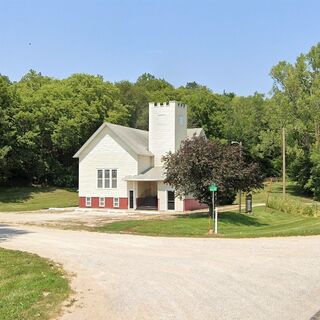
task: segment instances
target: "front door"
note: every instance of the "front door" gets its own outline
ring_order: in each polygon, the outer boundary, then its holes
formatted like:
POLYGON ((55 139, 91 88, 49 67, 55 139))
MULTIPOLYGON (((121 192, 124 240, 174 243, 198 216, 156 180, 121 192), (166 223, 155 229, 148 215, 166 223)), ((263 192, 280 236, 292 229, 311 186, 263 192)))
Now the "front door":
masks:
POLYGON ((134 209, 134 192, 135 191, 131 190, 129 192, 129 207, 130 209, 134 209))
POLYGON ((167 191, 167 209, 170 210, 175 210, 175 195, 174 191, 167 191))

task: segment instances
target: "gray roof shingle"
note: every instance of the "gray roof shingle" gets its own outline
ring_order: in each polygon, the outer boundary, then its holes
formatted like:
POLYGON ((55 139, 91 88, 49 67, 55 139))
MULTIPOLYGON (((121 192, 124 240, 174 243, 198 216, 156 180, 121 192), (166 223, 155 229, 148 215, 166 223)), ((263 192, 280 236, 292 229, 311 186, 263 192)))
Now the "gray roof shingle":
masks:
POLYGON ((156 166, 148 169, 144 172, 138 175, 128 176, 125 177, 124 180, 129 181, 162 181, 165 179, 165 175, 164 168, 160 166, 156 166))
MULTIPOLYGON (((148 149, 149 145, 148 138, 149 140, 149 132, 147 131, 123 126, 105 122, 97 129, 94 133, 78 151, 74 156, 74 158, 78 158, 80 154, 103 129, 107 127, 123 142, 131 148, 136 154, 140 155, 149 156, 154 156, 148 149)), ((198 136, 205 133, 202 128, 194 128, 192 129, 187 129, 187 138, 192 138, 194 134, 198 136)))

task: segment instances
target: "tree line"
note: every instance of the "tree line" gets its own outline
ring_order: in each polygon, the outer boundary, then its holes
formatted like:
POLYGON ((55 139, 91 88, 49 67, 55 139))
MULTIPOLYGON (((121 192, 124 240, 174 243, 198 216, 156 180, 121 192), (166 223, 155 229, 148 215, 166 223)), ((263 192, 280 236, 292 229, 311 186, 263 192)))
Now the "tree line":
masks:
POLYGON ((316 198, 320 198, 320 43, 310 49, 308 53, 299 55, 294 63, 282 61, 272 68, 270 74, 274 82, 270 95, 256 93, 250 96, 238 96, 232 93, 217 94, 204 85, 192 82, 177 88, 165 80, 157 78, 150 74, 143 74, 135 82, 123 81, 113 83, 105 80, 100 75, 75 74, 65 79, 59 80, 32 70, 15 83, 4 75, 0 75, 0 184, 4 185, 33 183, 61 186, 77 186, 77 161, 71 157, 97 128, 105 121, 146 130, 148 129, 148 101, 178 100, 188 105, 188 127, 203 127, 209 139, 218 140, 223 143, 229 143, 234 140, 242 141, 245 154, 259 164, 265 176, 281 176, 281 128, 286 127, 287 142, 288 176, 299 184, 305 191, 313 194, 316 198))

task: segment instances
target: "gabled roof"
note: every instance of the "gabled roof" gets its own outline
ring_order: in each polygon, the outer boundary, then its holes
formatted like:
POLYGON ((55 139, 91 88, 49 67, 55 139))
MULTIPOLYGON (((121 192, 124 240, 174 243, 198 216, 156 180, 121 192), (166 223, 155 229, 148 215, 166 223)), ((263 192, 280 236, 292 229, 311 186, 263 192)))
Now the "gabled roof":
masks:
POLYGON ((162 181, 165 179, 165 175, 164 168, 161 166, 157 166, 148 169, 144 172, 138 175, 128 176, 127 176, 123 179, 126 181, 162 181))
POLYGON ((148 149, 148 138, 149 134, 148 131, 141 130, 114 124, 106 122, 100 126, 86 142, 78 151, 73 157, 78 158, 81 153, 94 139, 106 126, 124 143, 130 148, 138 155, 153 156, 153 155, 148 149))
MULTIPOLYGON (((149 156, 154 156, 148 149, 149 145, 148 139, 149 141, 149 132, 144 130, 134 129, 136 128, 127 127, 106 122, 101 125, 85 143, 77 152, 73 157, 78 158, 81 153, 95 138, 106 126, 125 144, 138 155, 149 156)), ((194 134, 197 136, 204 134, 203 128, 194 128, 192 129, 187 129, 187 138, 192 138, 194 134)))

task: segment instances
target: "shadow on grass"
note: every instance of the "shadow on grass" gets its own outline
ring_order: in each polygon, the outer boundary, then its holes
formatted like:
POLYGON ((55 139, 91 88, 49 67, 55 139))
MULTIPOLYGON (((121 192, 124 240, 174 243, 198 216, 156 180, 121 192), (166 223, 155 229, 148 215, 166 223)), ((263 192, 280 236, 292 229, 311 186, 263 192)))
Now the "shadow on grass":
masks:
POLYGON ((35 187, 29 186, 31 187, 0 187, 0 202, 5 203, 19 203, 23 202, 32 198, 32 194, 37 193, 44 192, 44 193, 53 191, 57 188, 53 187, 35 187))
MULTIPOLYGON (((49 193, 54 191, 58 188, 56 187, 50 187, 34 186, 31 186, 27 187, 0 187, 0 203, 21 203, 32 198, 34 196, 31 194, 42 193, 49 193)), ((75 189, 69 188, 62 188, 68 191, 75 191, 75 189)))
MULTIPOLYGON (((257 218, 253 216, 246 215, 233 212, 223 212, 219 214, 219 221, 224 223, 228 225, 236 225, 255 226, 266 226, 267 224, 259 222, 257 218)), ((194 213, 186 215, 178 215, 175 217, 179 218, 200 219, 207 218, 208 220, 208 212, 196 212, 198 213, 194 213)))
POLYGON ((30 232, 12 227, 6 225, 0 224, 0 243, 5 241, 16 236, 25 234, 30 233, 30 232))

